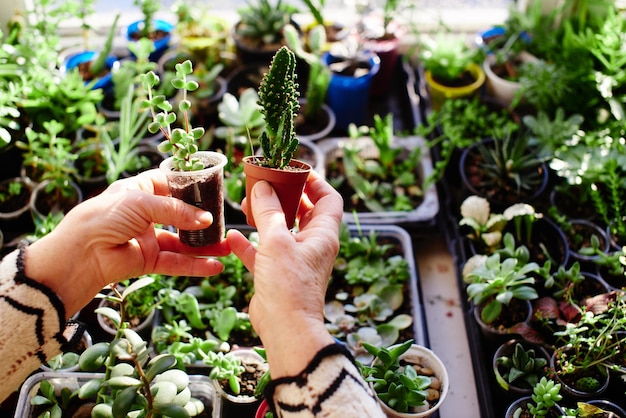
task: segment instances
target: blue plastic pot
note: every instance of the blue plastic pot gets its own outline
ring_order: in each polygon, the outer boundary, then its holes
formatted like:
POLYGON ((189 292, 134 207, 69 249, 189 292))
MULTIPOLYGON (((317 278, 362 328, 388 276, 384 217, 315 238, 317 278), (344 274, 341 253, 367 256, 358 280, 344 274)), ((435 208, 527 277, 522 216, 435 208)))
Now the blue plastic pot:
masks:
MULTIPOLYGON (((336 118, 335 128, 346 131, 350 123, 356 124, 357 126, 365 124, 368 110, 370 88, 373 77, 377 74, 380 68, 380 59, 376 54, 370 53, 368 60, 370 71, 359 77, 344 75, 333 73, 327 93, 327 101, 330 108, 334 111, 336 118)), ((340 60, 329 53, 325 53, 322 58, 323 63, 327 66, 340 60)))
MULTIPOLYGON (((489 45, 489 41, 498 38, 506 36, 505 28, 501 26, 494 26, 484 31, 477 33, 474 39, 474 42, 477 47, 481 49, 488 54, 494 54, 489 45)), ((525 32, 521 34, 521 38, 528 44, 531 40, 531 36, 525 32)))
MULTIPOLYGON (((112 87, 112 74, 111 70, 119 64, 118 58, 112 55, 106 58, 106 66, 110 71, 106 75, 90 81, 86 81, 85 84, 93 83, 92 89, 102 89, 104 90, 112 87)), ((95 60, 97 57, 97 51, 82 51, 69 56, 63 64, 62 71, 68 71, 75 68, 81 64, 95 60)))
MULTIPOLYGON (((159 30, 167 33, 169 35, 154 41, 155 50, 150 55, 150 60, 155 62, 159 60, 159 59, 168 48, 171 40, 171 35, 175 25, 163 20, 157 19, 154 22, 154 26, 155 30, 159 30)), ((144 20, 139 20, 129 25, 127 29, 127 40, 131 42, 135 41, 134 33, 135 34, 140 31, 143 24, 144 24, 144 20)))

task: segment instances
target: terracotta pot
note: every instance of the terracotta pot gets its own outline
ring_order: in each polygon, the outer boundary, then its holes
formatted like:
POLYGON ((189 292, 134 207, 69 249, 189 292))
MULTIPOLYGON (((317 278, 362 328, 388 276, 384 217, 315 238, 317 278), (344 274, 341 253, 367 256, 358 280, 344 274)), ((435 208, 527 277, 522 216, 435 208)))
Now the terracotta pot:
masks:
MULTIPOLYGON (((299 160, 291 160, 289 166, 297 168, 297 170, 283 170, 265 167, 252 162, 261 159, 264 157, 248 156, 243 159, 244 165, 244 172, 246 176, 246 196, 251 196, 252 187, 260 180, 264 180, 271 184, 279 198, 284 212, 287 225, 290 229, 294 227, 301 196, 303 192, 305 183, 312 168, 310 164, 304 162, 299 160)), ((256 227, 253 217, 251 209, 247 215, 247 223, 251 226, 256 227)), ((253 199, 248 202, 253 204, 253 199)))
POLYGON ((182 242, 193 247, 198 247, 217 243, 223 239, 225 232, 224 207, 224 168, 227 163, 227 159, 225 155, 215 152, 202 151, 195 154, 204 163, 205 169, 196 171, 176 171, 172 169, 173 157, 169 157, 160 164, 159 168, 165 173, 167 177, 171 195, 212 213, 214 222, 207 228, 199 230, 179 230, 179 236, 182 242))

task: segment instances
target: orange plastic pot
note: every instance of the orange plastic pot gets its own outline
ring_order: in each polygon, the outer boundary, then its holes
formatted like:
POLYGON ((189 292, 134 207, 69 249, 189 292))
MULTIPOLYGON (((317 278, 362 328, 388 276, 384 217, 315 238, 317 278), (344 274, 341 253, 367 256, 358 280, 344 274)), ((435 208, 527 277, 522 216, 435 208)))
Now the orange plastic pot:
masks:
MULTIPOLYGON (((244 168, 244 173, 246 177, 246 196, 251 196, 251 191, 254 185, 259 181, 263 180, 268 182, 276 192, 281 203, 288 229, 294 228, 297 213, 305 183, 312 168, 311 165, 299 160, 292 160, 289 164, 290 169, 279 169, 264 167, 254 162, 256 161, 263 160, 263 157, 253 156, 249 156, 243 158, 244 168)), ((256 225, 253 218, 252 210, 248 210, 246 221, 250 226, 255 227, 256 225)), ((249 207, 254 204, 253 199, 249 199, 248 202, 249 207)))

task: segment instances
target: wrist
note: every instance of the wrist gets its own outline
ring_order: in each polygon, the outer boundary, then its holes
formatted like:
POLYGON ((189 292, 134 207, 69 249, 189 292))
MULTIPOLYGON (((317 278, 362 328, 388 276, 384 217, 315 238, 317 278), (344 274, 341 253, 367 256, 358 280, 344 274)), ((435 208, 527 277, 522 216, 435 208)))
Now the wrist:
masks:
POLYGON ((296 375, 302 372, 321 349, 335 342, 333 338, 326 329, 323 321, 311 318, 295 318, 291 317, 288 325, 282 326, 275 324, 268 331, 260 335, 265 348, 271 373, 273 379, 283 377, 296 375))

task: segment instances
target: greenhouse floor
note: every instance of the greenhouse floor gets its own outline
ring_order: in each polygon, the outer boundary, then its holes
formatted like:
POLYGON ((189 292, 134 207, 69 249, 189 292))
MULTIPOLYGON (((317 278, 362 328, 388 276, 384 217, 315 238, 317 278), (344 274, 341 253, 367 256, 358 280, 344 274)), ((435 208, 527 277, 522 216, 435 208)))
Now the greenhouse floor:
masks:
POLYGON ((471 357, 457 282, 454 263, 443 236, 435 233, 413 238, 415 252, 430 346, 433 351, 440 357, 446 366, 450 377, 450 389, 447 397, 439 411, 440 418, 480 418, 480 413, 471 357))

